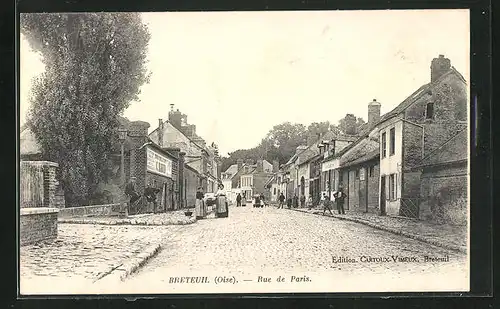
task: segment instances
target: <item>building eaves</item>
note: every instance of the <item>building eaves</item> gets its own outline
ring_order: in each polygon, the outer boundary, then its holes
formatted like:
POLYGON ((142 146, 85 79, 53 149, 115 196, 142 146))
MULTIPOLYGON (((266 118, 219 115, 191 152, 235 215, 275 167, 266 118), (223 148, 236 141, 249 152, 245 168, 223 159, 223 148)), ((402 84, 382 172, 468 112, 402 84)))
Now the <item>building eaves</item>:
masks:
POLYGON ((377 149, 376 149, 362 156, 347 162, 346 162, 340 166, 340 168, 353 166, 359 164, 376 159, 377 158, 380 156, 380 151, 377 149))

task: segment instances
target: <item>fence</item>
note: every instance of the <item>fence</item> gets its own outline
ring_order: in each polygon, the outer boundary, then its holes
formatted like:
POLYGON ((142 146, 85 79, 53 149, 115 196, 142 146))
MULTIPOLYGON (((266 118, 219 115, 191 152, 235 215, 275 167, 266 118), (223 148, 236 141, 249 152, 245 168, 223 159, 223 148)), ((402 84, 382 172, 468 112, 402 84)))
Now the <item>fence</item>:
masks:
POLYGON ((20 204, 21 208, 44 207, 44 176, 43 165, 39 164, 30 164, 30 162, 21 162, 20 169, 20 204))
POLYGON ((420 198, 401 198, 400 215, 405 217, 418 219, 419 217, 419 213, 420 209, 419 204, 420 206, 420 198))

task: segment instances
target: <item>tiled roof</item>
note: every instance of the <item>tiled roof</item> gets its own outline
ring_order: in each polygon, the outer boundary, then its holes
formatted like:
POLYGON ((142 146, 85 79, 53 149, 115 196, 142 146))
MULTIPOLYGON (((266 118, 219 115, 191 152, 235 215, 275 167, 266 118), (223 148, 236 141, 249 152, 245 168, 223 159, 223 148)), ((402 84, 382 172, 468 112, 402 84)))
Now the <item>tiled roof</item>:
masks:
POLYGON ((232 175, 236 174, 238 170, 238 165, 236 164, 234 164, 232 165, 226 169, 226 171, 222 173, 228 174, 231 174, 232 175))
POLYGON ((377 149, 368 153, 361 157, 355 159, 351 161, 345 163, 340 167, 346 167, 351 166, 365 162, 376 158, 379 157, 380 153, 381 152, 377 149))

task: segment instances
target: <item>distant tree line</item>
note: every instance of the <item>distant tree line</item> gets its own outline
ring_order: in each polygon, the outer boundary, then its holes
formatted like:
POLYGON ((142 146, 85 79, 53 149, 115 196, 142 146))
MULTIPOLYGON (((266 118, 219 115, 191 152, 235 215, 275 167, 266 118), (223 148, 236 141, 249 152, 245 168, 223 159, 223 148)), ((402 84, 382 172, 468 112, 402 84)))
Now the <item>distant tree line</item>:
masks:
MULTIPOLYGON (((236 163, 238 159, 251 159, 253 160, 264 159, 272 163, 273 160, 278 160, 280 164, 286 163, 294 154, 298 146, 303 145, 310 145, 317 141, 319 137, 329 131, 340 134, 345 133, 347 127, 346 116, 339 121, 338 125, 332 124, 328 121, 320 122, 314 122, 307 126, 302 124, 286 122, 276 125, 271 129, 261 141, 259 145, 250 149, 242 149, 229 153, 227 157, 222 157, 222 163, 221 168, 223 172, 230 166, 236 163)), ((356 131, 366 122, 361 118, 357 118, 356 127, 356 131)))

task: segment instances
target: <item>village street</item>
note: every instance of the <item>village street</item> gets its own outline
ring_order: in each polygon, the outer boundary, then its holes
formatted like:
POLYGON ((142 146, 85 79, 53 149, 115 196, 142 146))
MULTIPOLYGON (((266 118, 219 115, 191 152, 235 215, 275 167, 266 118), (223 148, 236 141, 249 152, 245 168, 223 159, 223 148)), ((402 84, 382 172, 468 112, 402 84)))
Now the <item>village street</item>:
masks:
POLYGON ((176 289, 194 289, 201 293, 214 289, 217 285, 192 284, 187 286, 182 284, 171 284, 171 276, 209 276, 209 280, 214 280, 211 275, 234 277, 240 286, 253 283, 258 290, 266 285, 258 284, 258 275, 284 274, 292 274, 296 276, 329 272, 353 278, 368 278, 372 275, 380 280, 391 277, 405 278, 418 282, 421 275, 431 281, 435 278, 452 277, 463 278, 467 277, 466 256, 441 248, 379 230, 356 223, 272 207, 254 208, 248 207, 230 207, 229 218, 217 218, 210 217, 195 224, 182 227, 164 246, 163 250, 136 274, 126 280, 122 288, 134 291, 142 288, 152 292, 164 292, 175 293, 176 289), (448 262, 423 262, 426 255, 433 257, 450 257, 448 262), (418 262, 393 262, 391 256, 417 258, 418 262), (338 261, 343 258, 356 259, 355 263, 338 261), (371 258, 390 258, 383 261, 369 260, 371 258))

